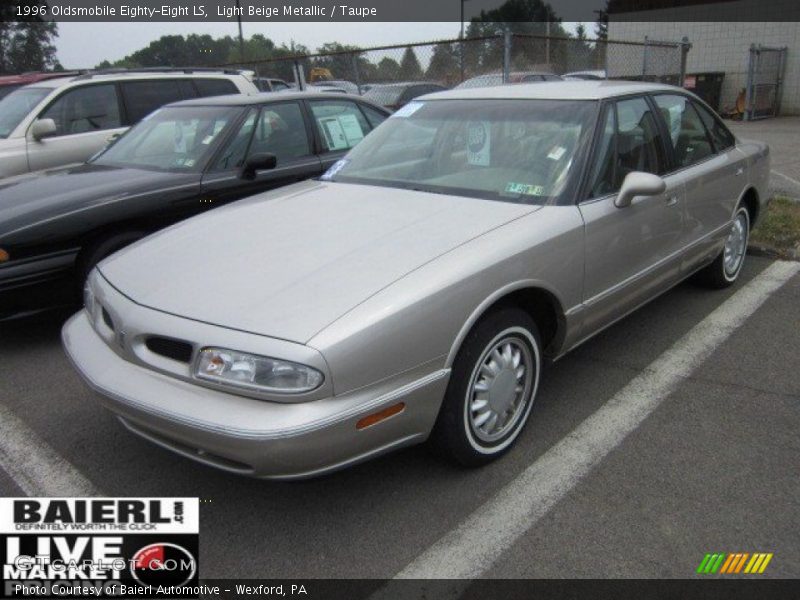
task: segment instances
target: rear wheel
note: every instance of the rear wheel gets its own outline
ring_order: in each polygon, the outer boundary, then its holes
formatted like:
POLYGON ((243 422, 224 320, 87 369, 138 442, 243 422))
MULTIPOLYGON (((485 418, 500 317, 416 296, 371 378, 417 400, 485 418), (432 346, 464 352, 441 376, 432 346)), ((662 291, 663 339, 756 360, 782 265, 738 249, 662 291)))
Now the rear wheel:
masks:
POLYGON ((732 285, 737 279, 744 263, 749 236, 750 224, 749 212, 744 206, 740 206, 736 212, 722 251, 712 263, 697 273, 695 280, 710 287, 720 289, 732 285))
POLYGON ((489 314, 476 325, 467 337, 455 360, 449 386, 432 435, 432 441, 445 455, 465 466, 479 466, 494 460, 509 450, 528 420, 539 382, 541 367, 541 350, 539 334, 535 323, 527 313, 517 308, 503 308, 489 314))

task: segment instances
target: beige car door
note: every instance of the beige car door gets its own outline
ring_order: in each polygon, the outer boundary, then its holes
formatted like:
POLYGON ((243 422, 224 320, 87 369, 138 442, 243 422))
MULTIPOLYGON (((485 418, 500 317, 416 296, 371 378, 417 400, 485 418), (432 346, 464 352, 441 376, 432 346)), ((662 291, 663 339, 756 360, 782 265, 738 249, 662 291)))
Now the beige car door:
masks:
POLYGON ((585 223, 586 254, 585 259, 583 336, 588 336, 629 312, 676 282, 680 272, 680 241, 683 228, 683 179, 681 175, 665 177, 666 191, 658 195, 635 197, 630 206, 619 208, 615 205, 616 196, 626 175, 636 171, 663 174, 667 163, 661 131, 648 101, 643 97, 635 97, 608 104, 604 115, 603 132, 590 168, 588 198, 578 205, 585 223))
POLYGON ((39 119, 53 119, 56 124, 56 134, 40 140, 34 139, 29 131, 27 138, 28 168, 33 171, 85 161, 104 147, 112 136, 124 132, 126 128, 122 126, 119 101, 115 85, 111 83, 86 85, 66 90, 60 95, 39 115, 39 119))

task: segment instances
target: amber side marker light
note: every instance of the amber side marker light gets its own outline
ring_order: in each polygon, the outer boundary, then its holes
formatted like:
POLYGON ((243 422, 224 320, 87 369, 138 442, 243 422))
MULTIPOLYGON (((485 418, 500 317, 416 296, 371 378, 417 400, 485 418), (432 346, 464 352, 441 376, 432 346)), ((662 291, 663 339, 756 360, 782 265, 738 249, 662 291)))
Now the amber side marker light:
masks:
POLYGON ((0 248, 0 263, 6 262, 10 260, 10 256, 9 256, 8 252, 0 248))
POLYGON ((399 413, 403 412, 406 404, 402 402, 386 408, 376 413, 364 417, 357 422, 356 428, 360 430, 374 425, 399 413))

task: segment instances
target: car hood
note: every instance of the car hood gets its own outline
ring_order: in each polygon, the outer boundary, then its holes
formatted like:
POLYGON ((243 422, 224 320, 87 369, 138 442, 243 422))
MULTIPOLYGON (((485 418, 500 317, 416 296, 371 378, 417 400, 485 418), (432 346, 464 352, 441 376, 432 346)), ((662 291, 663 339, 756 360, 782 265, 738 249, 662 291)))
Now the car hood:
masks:
POLYGON ((535 206, 370 186, 309 181, 274 192, 255 196, 183 222, 134 245, 99 264, 101 273, 113 286, 139 304, 203 322, 302 343, 367 298, 426 263, 484 233, 535 210, 535 206))
POLYGON ((0 180, 0 237, 65 214, 151 191, 188 183, 196 179, 199 184, 200 174, 186 174, 97 165, 88 163, 31 173, 0 180))

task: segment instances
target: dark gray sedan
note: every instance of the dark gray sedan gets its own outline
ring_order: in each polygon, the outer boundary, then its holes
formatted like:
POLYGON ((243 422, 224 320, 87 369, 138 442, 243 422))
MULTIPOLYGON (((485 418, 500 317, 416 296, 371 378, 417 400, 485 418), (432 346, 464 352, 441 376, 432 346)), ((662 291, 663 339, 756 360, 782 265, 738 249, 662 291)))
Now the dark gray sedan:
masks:
POLYGON ((358 98, 333 98, 328 94, 298 93, 224 96, 177 102, 152 113, 88 163, 3 180, 0 186, 0 320, 34 312, 78 300, 87 274, 101 259, 154 231, 214 207, 257 193, 318 176, 388 116, 387 110, 358 98))

